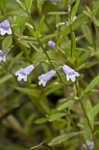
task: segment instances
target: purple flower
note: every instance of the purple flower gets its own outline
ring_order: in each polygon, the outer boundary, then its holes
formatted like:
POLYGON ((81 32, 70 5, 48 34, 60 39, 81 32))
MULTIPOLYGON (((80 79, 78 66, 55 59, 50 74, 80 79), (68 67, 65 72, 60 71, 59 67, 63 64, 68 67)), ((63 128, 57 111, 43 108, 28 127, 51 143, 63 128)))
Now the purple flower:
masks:
POLYGON ((1 35, 5 35, 7 32, 8 35, 12 34, 12 29, 11 31, 9 20, 8 19, 4 20, 4 21, 0 23, 0 33, 1 35))
POLYGON ((50 40, 49 42, 48 40, 48 45, 50 48, 54 48, 55 44, 55 42, 50 40))
POLYGON ((66 65, 62 65, 64 66, 62 67, 64 72, 66 75, 67 80, 68 82, 71 78, 72 82, 75 82, 77 76, 78 77, 81 75, 79 73, 74 70, 70 67, 66 65))
POLYGON ((27 75, 29 75, 35 67, 34 67, 33 63, 32 65, 30 65, 24 68, 22 68, 15 73, 16 76, 18 76, 17 80, 20 81, 23 79, 26 83, 27 79, 27 75))
POLYGON ((0 52, 0 62, 5 62, 6 61, 6 57, 10 49, 8 49, 8 51, 4 53, 1 49, 0 52))
POLYGON ((52 70, 48 72, 39 76, 38 79, 39 79, 39 83, 38 84, 43 86, 44 88, 46 85, 47 81, 49 81, 56 73, 56 71, 54 70, 52 70))
POLYGON ((84 143, 83 146, 83 147, 87 149, 92 150, 94 149, 94 142, 89 140, 87 140, 85 145, 84 143))

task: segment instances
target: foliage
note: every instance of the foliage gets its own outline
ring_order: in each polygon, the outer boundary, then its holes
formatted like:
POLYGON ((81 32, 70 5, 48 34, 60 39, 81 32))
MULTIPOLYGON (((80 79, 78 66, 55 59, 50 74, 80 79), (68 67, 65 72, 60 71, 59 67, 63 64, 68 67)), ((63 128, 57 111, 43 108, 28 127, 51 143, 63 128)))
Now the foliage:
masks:
MULTIPOLYGON (((5 150, 27 150, 31 149, 40 150, 78 150, 82 150, 87 148, 84 145, 88 140, 94 142, 94 149, 98 150, 99 148, 98 140, 99 136, 99 73, 99 30, 99 0, 45 0, 0 0, 0 23, 6 19, 8 19, 10 23, 12 34, 0 35, 0 49, 6 54, 6 61, 0 61, 0 121, 1 125, 0 140, 0 149, 5 150), (15 73, 22 68, 24 68, 32 64, 34 66, 33 70, 28 73, 28 70, 25 70, 27 81, 22 80, 20 82, 15 73), (68 69, 64 71, 63 67, 65 64, 68 69), (50 70, 54 70, 54 74, 51 74, 50 70), (74 74, 70 76, 68 72, 72 73, 74 74), (48 44, 49 40, 51 44, 48 44)), ((19 78, 23 77, 19 74, 19 78)))

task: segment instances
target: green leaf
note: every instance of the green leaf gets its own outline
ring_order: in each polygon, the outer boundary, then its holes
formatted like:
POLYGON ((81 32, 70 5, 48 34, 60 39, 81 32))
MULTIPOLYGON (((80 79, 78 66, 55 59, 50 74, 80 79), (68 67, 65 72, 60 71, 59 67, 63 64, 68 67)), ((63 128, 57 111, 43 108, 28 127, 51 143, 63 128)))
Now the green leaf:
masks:
POLYGON ((6 0, 0 0, 0 10, 4 13, 6 9, 6 0))
POLYGON ((15 87, 15 89, 21 92, 30 96, 32 96, 36 98, 40 97, 40 94, 38 90, 36 89, 25 88, 15 87))
POLYGON ((72 27, 73 31, 77 29, 78 29, 78 26, 79 28, 82 24, 86 24, 88 21, 88 17, 84 16, 86 15, 80 14, 81 15, 77 16, 76 20, 74 21, 72 27))
POLYGON ((46 96, 57 91, 61 90, 62 89, 62 85, 56 82, 55 83, 48 85, 46 89, 45 94, 46 96))
POLYGON ((13 75, 9 74, 5 76, 0 78, 0 84, 2 84, 6 82, 7 81, 13 77, 11 76, 13 75))
MULTIPOLYGON (((4 141, 3 139, 2 143, 0 140, 0 149, 3 150, 14 150, 12 149, 19 150, 27 150, 27 148, 24 148, 24 146, 17 144, 13 143, 11 144, 10 145, 8 140, 4 141)), ((15 123, 15 122, 14 121, 14 123, 15 123)))
POLYGON ((74 101, 72 100, 68 100, 70 101, 64 100, 66 101, 61 104, 60 103, 57 109, 59 111, 63 110, 67 108, 71 109, 69 108, 73 105, 74 101))
POLYGON ((71 16, 72 18, 73 20, 73 18, 76 14, 79 6, 80 0, 76 0, 76 2, 72 10, 71 16))
POLYGON ((80 60, 79 58, 78 60, 78 64, 81 64, 87 60, 87 59, 90 55, 90 51, 89 50, 85 50, 87 51, 85 52, 81 55, 79 55, 80 60))
POLYGON ((7 50, 9 49, 7 48, 10 48, 12 44, 12 37, 10 36, 8 36, 3 40, 2 45, 2 49, 7 50))
POLYGON ((39 49, 39 51, 38 51, 38 47, 37 50, 38 52, 35 53, 34 52, 33 59, 33 60, 39 62, 43 62, 47 60, 46 56, 45 55, 42 50, 39 49))
POLYGON ((37 0, 37 6, 39 14, 41 14, 42 10, 42 7, 45 1, 46 0, 37 0))
POLYGON ((48 114, 49 114, 50 110, 50 108, 48 102, 46 98, 43 98, 39 100, 40 107, 42 107, 44 112, 48 114))
POLYGON ((58 112, 53 114, 49 116, 48 115, 48 120, 51 122, 59 119, 66 115, 66 113, 58 112))
POLYGON ((96 15, 98 13, 99 9, 99 1, 97 0, 95 3, 95 8, 93 10, 93 14, 96 15))
POLYGON ((97 104, 93 107, 92 112, 94 116, 95 117, 99 112, 99 104, 97 104))
POLYGON ((89 7, 85 7, 87 8, 83 11, 84 14, 90 18, 92 17, 92 12, 89 7))
POLYGON ((72 32, 72 50, 73 54, 76 48, 76 39, 75 34, 76 33, 72 32))
POLYGON ((95 18, 97 17, 94 16, 93 19, 93 21, 97 28, 98 26, 99 28, 99 20, 95 18))
POLYGON ((91 104, 90 100, 87 100, 85 104, 85 106, 86 112, 90 122, 92 129, 94 128, 94 117, 92 109, 93 109, 91 104))
POLYGON ((90 28, 86 25, 82 25, 82 30, 86 38, 91 45, 93 44, 93 39, 92 34, 90 28))
POLYGON ((25 7, 27 11, 31 9, 33 0, 24 0, 25 7))
POLYGON ((83 92, 81 96, 82 96, 89 92, 98 84, 99 84, 99 75, 97 75, 91 82, 83 92))
POLYGON ((91 131, 89 127, 87 119, 84 117, 85 118, 81 117, 80 116, 80 121, 79 126, 82 130, 83 131, 83 135, 85 139, 89 139, 87 138, 90 137, 91 133, 91 131))
POLYGON ((45 16, 43 15, 40 20, 39 24, 37 28, 39 34, 40 34, 44 31, 45 27, 44 24, 45 16))
POLYGON ((37 124, 41 124, 47 122, 47 119, 45 118, 42 118, 38 119, 34 122, 37 124))
MULTIPOLYGON (((12 26, 14 33, 18 36, 22 36, 25 28, 25 24, 27 20, 27 18, 26 14, 21 13, 19 17, 19 15, 14 17, 14 19, 13 17, 11 24, 12 22, 12 26)), ((21 39, 20 41, 22 41, 21 39)))
POLYGON ((13 58, 12 59, 8 67, 8 70, 10 70, 17 61, 22 57, 23 53, 24 52, 20 52, 18 55, 13 58))
POLYGON ((19 40, 18 43, 24 47, 29 48, 30 48, 30 46, 29 41, 23 40, 19 40))
POLYGON ((99 61, 94 61, 96 62, 87 62, 80 65, 77 69, 77 71, 82 70, 80 69, 85 69, 86 68, 87 69, 92 67, 97 64, 99 64, 99 61))
MULTIPOLYGON (((72 28, 73 32, 74 31, 80 27, 81 26, 83 25, 81 24, 86 24, 88 21, 88 17, 83 14, 81 14, 81 16, 80 14, 74 22, 73 21, 72 28)), ((70 26, 65 26, 67 27, 63 28, 62 32, 61 30, 60 33, 61 35, 65 35, 65 36, 71 32, 70 26)))
POLYGON ((24 2, 23 4, 20 0, 16 0, 16 1, 21 8, 23 8, 24 11, 25 9, 24 2))
POLYGON ((42 37, 41 41, 43 42, 51 39, 56 36, 56 33, 52 33, 54 34, 45 35, 47 36, 42 37))
POLYGON ((60 144, 67 141, 68 140, 74 136, 75 136, 79 133, 75 132, 71 132, 73 133, 69 133, 63 134, 52 139, 52 141, 47 145, 51 146, 60 144))

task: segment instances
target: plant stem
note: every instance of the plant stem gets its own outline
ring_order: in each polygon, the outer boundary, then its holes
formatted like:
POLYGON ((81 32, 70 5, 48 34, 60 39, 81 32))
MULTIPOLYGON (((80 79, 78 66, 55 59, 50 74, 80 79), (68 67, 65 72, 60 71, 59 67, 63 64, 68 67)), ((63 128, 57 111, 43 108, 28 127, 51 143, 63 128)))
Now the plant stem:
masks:
MULTIPOLYGON (((92 137, 93 141, 94 139, 94 131, 91 126, 90 121, 86 112, 86 110, 83 103, 81 99, 80 98, 79 102, 82 109, 84 115, 88 123, 88 125, 90 129, 92 137)), ((75 83, 77 92, 77 97, 79 97, 79 93, 77 83, 76 81, 76 85, 75 83)))
MULTIPOLYGON (((65 91, 66 87, 66 86, 60 75, 56 69, 55 68, 50 57, 49 56, 45 48, 39 38, 37 38, 37 40, 43 51, 46 56, 52 67, 52 68, 56 70, 57 75, 59 78, 64 87, 64 95, 66 98, 66 89, 65 91)), ((35 23, 34 25, 31 15, 30 17, 28 13, 28 15, 34 28, 34 31, 36 31, 36 30, 35 23)))
MULTIPOLYGON (((48 54, 42 44, 40 40, 38 38, 38 41, 44 53, 48 59, 52 67, 52 68, 56 69, 55 68, 48 54)), ((59 73, 56 71, 57 74, 61 82, 64 84, 64 83, 59 73)))
POLYGON ((72 24, 70 22, 70 31, 71 43, 71 48, 70 49, 71 53, 71 57, 72 57, 72 53, 73 45, 72 32, 72 24))
POLYGON ((72 58, 72 56, 73 43, 72 32, 72 28, 71 15, 71 8, 70 1, 68 0, 68 15, 70 28, 70 35, 71 41, 70 54, 72 58))

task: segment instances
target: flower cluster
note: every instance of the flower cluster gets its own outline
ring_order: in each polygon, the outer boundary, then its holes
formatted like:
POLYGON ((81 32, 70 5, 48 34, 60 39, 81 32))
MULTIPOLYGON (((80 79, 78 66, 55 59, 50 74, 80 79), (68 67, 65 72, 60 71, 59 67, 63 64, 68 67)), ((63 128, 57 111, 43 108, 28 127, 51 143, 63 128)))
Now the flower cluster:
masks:
MULTIPOLYGON (((20 81, 23 79, 25 83, 26 81, 27 83, 27 77, 34 69, 35 68, 33 64, 30 65, 24 68, 22 68, 15 72, 15 76, 17 76, 17 80, 20 81)), ((67 80, 67 81, 72 80, 72 82, 75 82, 77 76, 78 78, 80 75, 80 74, 67 65, 63 65, 62 68, 66 76, 67 80)), ((45 87, 48 81, 56 74, 56 70, 54 69, 53 69, 48 72, 39 76, 38 79, 39 80, 38 84, 43 86, 44 87, 45 87)), ((0 23, 0 33, 1 35, 5 35, 6 33, 8 34, 12 34, 12 31, 10 27, 10 24, 7 18, 5 21, 4 19, 4 21, 0 23)), ((0 63, 1 61, 5 62, 6 61, 6 57, 10 49, 8 49, 8 50, 5 54, 1 49, 0 52, 0 63)), ((49 42, 48 40, 48 45, 50 48, 54 48, 55 46, 55 42, 50 40, 49 42)))
MULTIPOLYGON (((35 69, 34 65, 30 65, 24 68, 22 68, 15 73, 16 76, 18 76, 18 81, 21 81, 23 79, 26 83, 27 79, 27 75, 29 75, 32 71, 33 69, 34 71, 34 67, 35 69)), ((77 79, 75 78, 80 76, 80 74, 68 66, 67 65, 63 65, 63 67, 62 67, 64 72, 66 75, 66 76, 68 82, 71 78, 72 82, 73 82, 77 79)), ((45 87, 48 81, 56 74, 56 70, 50 70, 50 71, 44 74, 41 74, 38 78, 39 81, 38 84, 43 86, 44 87, 45 87)))

